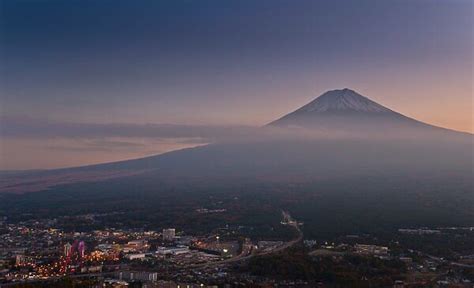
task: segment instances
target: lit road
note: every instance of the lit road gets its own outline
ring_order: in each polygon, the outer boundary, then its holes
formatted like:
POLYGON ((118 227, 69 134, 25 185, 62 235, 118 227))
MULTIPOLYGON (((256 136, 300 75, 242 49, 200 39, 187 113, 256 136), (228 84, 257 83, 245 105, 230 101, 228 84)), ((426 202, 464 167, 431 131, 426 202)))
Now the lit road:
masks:
POLYGON ((236 262, 248 260, 256 256, 260 256, 272 254, 280 252, 300 242, 303 238, 303 234, 301 230, 298 225, 297 221, 293 221, 287 212, 283 212, 285 220, 291 220, 286 225, 293 227, 297 232, 297 237, 275 248, 268 251, 262 252, 255 252, 252 244, 250 240, 246 239, 244 243, 243 242, 242 252, 238 255, 234 257, 220 261, 199 264, 187 266, 186 269, 207 268, 218 266, 236 262))
POLYGON ((297 223, 295 221, 295 224, 288 224, 295 228, 298 234, 298 236, 294 239, 282 245, 277 247, 274 249, 273 250, 255 254, 256 255, 264 255, 276 253, 284 250, 300 242, 303 238, 303 234, 297 223))

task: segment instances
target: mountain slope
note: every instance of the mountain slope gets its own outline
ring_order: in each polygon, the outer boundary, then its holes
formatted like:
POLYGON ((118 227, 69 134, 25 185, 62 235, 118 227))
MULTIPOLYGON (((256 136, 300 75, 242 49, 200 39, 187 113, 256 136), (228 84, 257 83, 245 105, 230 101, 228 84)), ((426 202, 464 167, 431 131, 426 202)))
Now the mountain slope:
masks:
POLYGON ((297 179, 304 181, 312 181, 316 179, 344 177, 350 174, 369 175, 382 172, 387 175, 413 172, 413 175, 433 175, 441 176, 445 173, 468 175, 472 172, 472 135, 432 126, 404 116, 370 100, 349 89, 329 91, 297 110, 261 128, 269 136, 256 139, 249 139, 236 143, 218 143, 205 146, 181 150, 146 158, 64 169, 3 174, 0 183, 0 192, 19 193, 44 190, 53 186, 88 181, 94 182, 127 177, 131 178, 147 174, 158 179, 197 178, 210 180, 215 179, 238 179, 244 178, 277 180, 281 182, 297 179), (280 133, 291 130, 295 126, 305 128, 302 133, 280 133), (270 137, 274 127, 278 129, 279 137, 270 137))
POLYGON ((316 112, 320 113, 324 112, 353 111, 368 113, 394 113, 393 111, 361 95, 352 90, 346 88, 339 90, 332 90, 326 92, 316 99, 300 108, 291 114, 316 112))
POLYGON ((363 96, 352 90, 346 88, 339 90, 332 90, 323 94, 311 102, 293 112, 286 115, 277 120, 270 123, 269 126, 286 127, 302 127, 312 129, 323 130, 331 132, 339 131, 348 132, 365 132, 402 133, 406 135, 411 133, 430 132, 449 132, 450 130, 430 125, 405 116, 381 105, 363 96))

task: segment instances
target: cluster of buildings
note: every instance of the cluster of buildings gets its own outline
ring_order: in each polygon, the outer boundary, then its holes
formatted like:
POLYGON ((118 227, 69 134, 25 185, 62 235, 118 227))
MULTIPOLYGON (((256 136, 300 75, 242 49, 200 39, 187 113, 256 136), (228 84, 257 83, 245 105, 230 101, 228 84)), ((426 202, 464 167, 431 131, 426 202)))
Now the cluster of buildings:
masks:
POLYGON ((354 247, 355 253, 363 255, 371 255, 384 256, 388 256, 389 254, 389 248, 385 246, 372 245, 364 244, 355 244, 354 247))
POLYGON ((185 267, 218 261, 234 256, 238 253, 239 245, 238 241, 221 241, 219 237, 211 236, 196 237, 191 235, 178 234, 174 228, 166 228, 160 231, 146 231, 111 229, 82 232, 67 232, 54 228, 56 220, 36 220, 10 224, 5 221, 0 222, 0 283, 42 280, 64 276, 69 274, 80 275, 94 274, 113 275, 115 280, 146 278, 151 281, 156 280, 156 274, 148 274, 143 271, 136 273, 130 272, 131 267, 147 267, 150 263, 165 270, 177 270, 171 277, 195 278, 190 271, 180 271, 185 267))
MULTIPOLYGON (((0 219, 0 284, 12 282, 46 280, 72 274, 78 281, 82 277, 95 277, 98 287, 130 287, 135 282, 143 283, 142 287, 210 287, 204 283, 215 283, 222 284, 231 283, 242 286, 263 282, 283 285, 307 285, 303 282, 267 282, 274 280, 247 274, 236 273, 232 269, 232 265, 225 265, 236 259, 251 257, 255 255, 273 253, 290 242, 278 241, 255 241, 239 236, 242 226, 220 228, 206 235, 187 235, 172 228, 166 228, 159 231, 147 231, 132 229, 102 229, 85 232, 68 232, 57 228, 57 220, 53 219, 26 221, 13 224, 0 219)), ((438 273, 458 265, 462 268, 474 268, 473 255, 465 255, 462 263, 448 262, 441 258, 435 258, 417 251, 407 249, 407 253, 395 253, 386 246, 362 243, 380 243, 354 235, 347 235, 345 241, 324 242, 320 243, 315 240, 304 240, 303 244, 312 250, 308 255, 318 257, 334 257, 339 261, 344 261, 344 255, 349 254, 364 257, 374 257, 384 260, 397 260, 404 263, 409 272, 421 274, 438 273)), ((420 235, 435 235, 444 234, 443 229, 418 228, 397 230, 405 238, 420 235)), ((462 275, 437 279, 439 285, 446 283, 460 283, 465 280, 462 275)), ((287 212, 282 212, 282 225, 300 226, 287 212)), ((396 287, 406 287, 405 281, 397 280, 396 287)), ((81 215, 88 219, 94 215, 81 215)), ((220 213, 204 211, 201 213, 220 213)))

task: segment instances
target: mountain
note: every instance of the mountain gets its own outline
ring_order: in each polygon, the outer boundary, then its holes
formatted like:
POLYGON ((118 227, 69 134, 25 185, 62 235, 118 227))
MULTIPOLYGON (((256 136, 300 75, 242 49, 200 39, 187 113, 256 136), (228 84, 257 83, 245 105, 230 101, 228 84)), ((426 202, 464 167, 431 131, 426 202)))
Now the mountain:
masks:
POLYGON ((335 178, 346 175, 378 173, 406 173, 413 171, 427 175, 440 175, 444 172, 465 174, 472 171, 472 135, 433 126, 405 116, 381 105, 351 90, 347 89, 328 91, 309 103, 260 129, 262 136, 257 139, 247 139, 230 143, 216 143, 201 147, 191 148, 139 159, 73 168, 3 174, 0 180, 0 192, 19 193, 44 190, 54 186, 86 181, 95 182, 126 177, 130 178, 147 173, 158 179, 199 178, 208 180, 237 178, 278 180, 283 182, 289 179, 299 179, 303 181, 312 181, 317 178, 335 178))
POLYGON ((301 127, 313 129, 323 130, 331 132, 362 132, 407 133, 418 133, 423 129, 425 132, 442 131, 446 132, 450 130, 433 126, 416 120, 403 115, 379 104, 363 96, 352 90, 346 88, 339 90, 332 90, 323 94, 311 102, 292 112, 269 124, 269 126, 286 127, 301 127))
POLYGON ((332 90, 326 92, 311 102, 305 105, 294 112, 287 115, 289 117, 305 113, 327 113, 348 112, 348 111, 364 113, 396 113, 391 110, 361 95, 354 91, 347 88, 339 90, 332 90))
POLYGON ((305 238, 364 233, 375 233, 407 227, 474 226, 473 135, 435 127, 404 116, 372 101, 348 89, 327 92, 301 108, 259 129, 261 135, 224 143, 215 143, 144 158, 75 168, 0 174, 0 214, 24 220, 36 215, 40 217, 53 217, 61 215, 120 212, 122 216, 115 216, 110 219, 116 226, 123 222, 140 227, 155 226, 194 229, 202 224, 193 224, 204 219, 192 211, 200 207, 224 208, 228 211, 213 218, 205 218, 210 230, 226 224, 267 226, 269 221, 278 220, 280 209, 289 210, 294 217, 304 222, 305 238))

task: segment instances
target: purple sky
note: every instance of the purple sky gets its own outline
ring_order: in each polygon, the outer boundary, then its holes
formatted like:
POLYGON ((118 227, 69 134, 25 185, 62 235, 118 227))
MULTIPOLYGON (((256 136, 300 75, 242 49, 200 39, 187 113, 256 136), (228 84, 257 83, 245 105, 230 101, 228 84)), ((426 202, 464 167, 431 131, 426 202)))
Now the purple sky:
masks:
POLYGON ((421 0, 369 1, 136 1, 33 1, 2 1, 0 53, 2 131, 0 169, 20 169, 62 167, 139 157, 204 143, 213 138, 214 126, 261 126, 307 103, 327 90, 349 87, 379 103, 413 118, 436 125, 473 133, 472 93, 473 71, 473 2, 469 0, 437 1, 421 0), (100 134, 56 135, 58 130, 75 123, 104 124, 181 124, 168 128, 177 132, 153 137, 146 135, 100 134), (184 133, 182 129, 191 125, 201 125, 194 133, 184 133))

